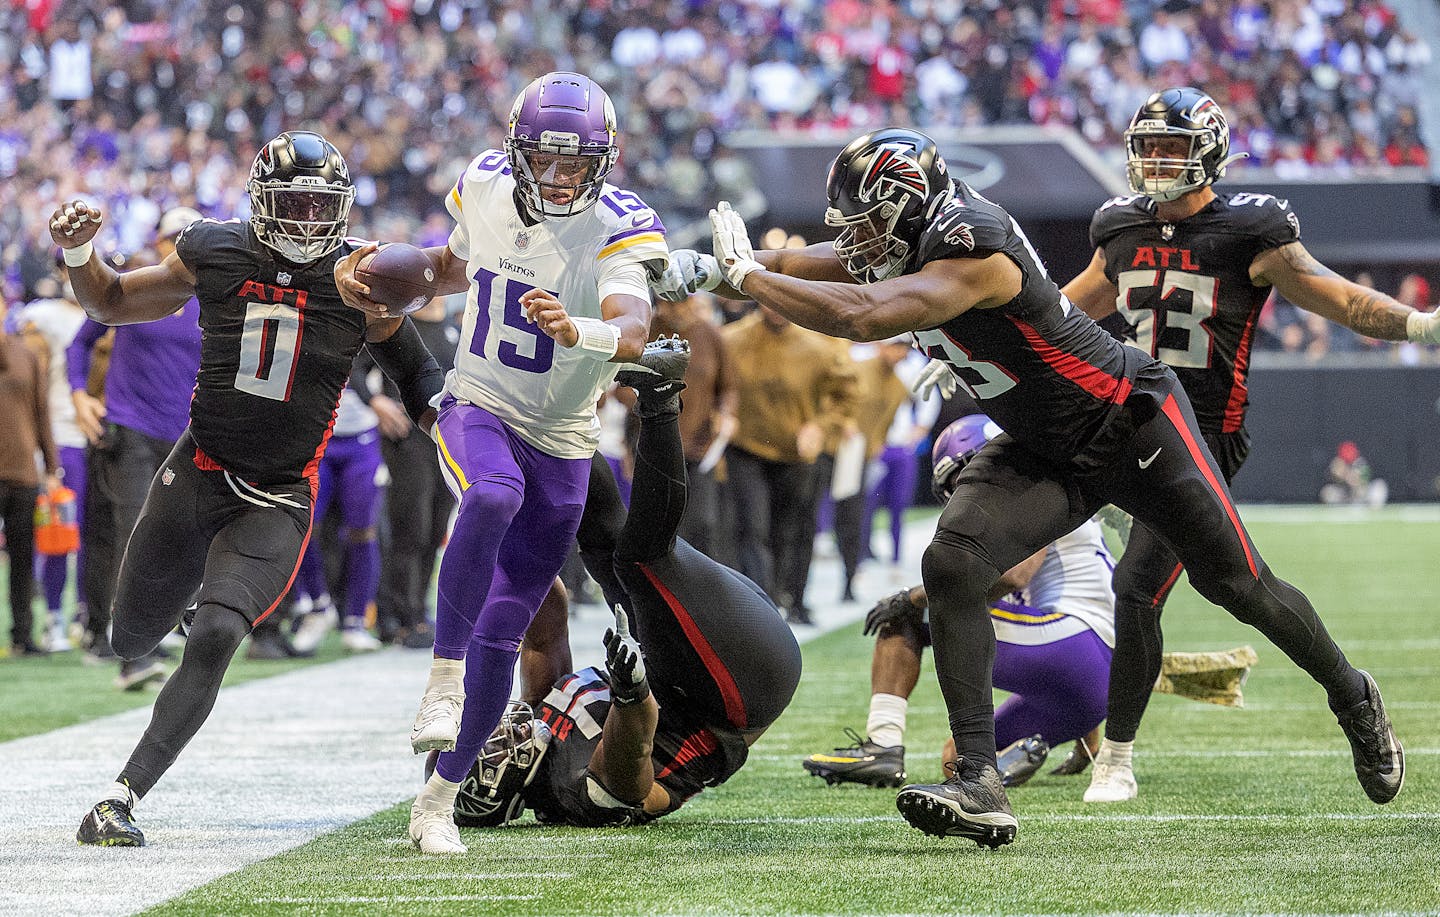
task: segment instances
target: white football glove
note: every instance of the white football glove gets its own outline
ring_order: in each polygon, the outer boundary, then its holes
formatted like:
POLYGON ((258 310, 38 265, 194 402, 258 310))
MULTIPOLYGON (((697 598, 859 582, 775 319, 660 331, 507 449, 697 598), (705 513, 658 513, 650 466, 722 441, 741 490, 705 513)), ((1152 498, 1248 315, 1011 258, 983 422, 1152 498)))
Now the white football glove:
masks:
POLYGON ((606 651, 606 665, 610 678, 612 700, 618 705, 628 705, 643 701, 650 693, 643 655, 639 643, 629 632, 627 615, 622 605, 616 604, 614 608, 615 624, 604 633, 603 641, 606 651))
POLYGON ((682 302, 697 291, 713 291, 723 277, 714 257, 691 249, 679 249, 670 252, 670 261, 665 271, 651 283, 652 289, 663 299, 673 302, 682 302))
POLYGON ((947 364, 939 360, 931 360, 919 374, 910 388, 921 401, 927 400, 933 392, 938 390, 942 399, 947 399, 954 395, 958 386, 958 380, 947 364))
POLYGON ((713 234, 712 245, 714 257, 725 280, 734 290, 741 291, 744 280, 753 272, 766 270, 755 258, 744 222, 740 215, 732 209, 727 201, 721 201, 709 214, 713 234))
POLYGON ((1409 341, 1417 343, 1432 344, 1440 343, 1440 309, 1429 313, 1417 311, 1410 314, 1407 319, 1407 337, 1409 341))

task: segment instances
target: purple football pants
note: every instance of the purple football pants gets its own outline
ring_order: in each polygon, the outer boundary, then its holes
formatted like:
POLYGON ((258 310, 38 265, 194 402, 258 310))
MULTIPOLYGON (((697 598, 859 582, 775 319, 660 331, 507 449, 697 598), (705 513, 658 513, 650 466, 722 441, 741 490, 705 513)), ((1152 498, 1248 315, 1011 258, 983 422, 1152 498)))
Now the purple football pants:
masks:
POLYGON ((879 458, 885 472, 875 483, 866 496, 867 503, 861 542, 867 555, 870 549, 873 518, 877 509, 882 505, 888 509, 893 563, 899 563, 901 559, 904 525, 904 513, 911 505, 917 481, 918 471, 915 451, 911 448, 899 446, 886 446, 879 458))
POLYGON ((437 769, 446 780, 461 781, 498 722, 511 693, 516 658, 522 638, 570 551, 584 507, 592 460, 556 458, 530 445, 491 412, 445 397, 436 427, 441 470, 459 502, 458 515, 439 569, 435 656, 466 660, 464 709, 456 750, 440 754, 437 769))
POLYGON ((1054 642, 1040 645, 1026 645, 997 640, 993 674, 994 687, 1012 694, 995 712, 996 747, 1002 749, 1017 740, 1039 734, 1053 747, 1085 735, 1105 718, 1112 651, 1095 632, 1088 630, 1054 642))
MULTIPOLYGON (((343 618, 345 625, 363 625, 368 606, 376 597, 379 573, 379 552, 376 532, 381 493, 375 482, 381 459, 378 430, 370 430, 353 437, 332 437, 319 466, 319 478, 312 531, 316 531, 334 503, 338 503, 342 522, 341 541, 345 551, 345 605, 343 618)), ((296 593, 314 599, 329 593, 318 537, 312 537, 302 560, 295 586, 296 593)))
MULTIPOLYGON (((53 617, 57 617, 62 609, 63 593, 68 577, 70 554, 38 557, 40 576, 47 607, 53 617)), ((86 490, 86 460, 84 447, 61 447, 57 449, 63 473, 63 485, 75 493, 76 522, 83 527, 83 512, 86 490)), ((77 572, 84 569, 83 544, 76 563, 77 572)))

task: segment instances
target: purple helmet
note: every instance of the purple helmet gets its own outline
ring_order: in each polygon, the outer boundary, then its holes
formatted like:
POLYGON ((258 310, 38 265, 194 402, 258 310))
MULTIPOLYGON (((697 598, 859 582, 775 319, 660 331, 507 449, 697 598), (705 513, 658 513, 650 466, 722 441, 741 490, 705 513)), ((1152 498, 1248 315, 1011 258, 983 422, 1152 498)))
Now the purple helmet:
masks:
POLYGON ((618 160, 616 114, 607 93, 590 78, 576 73, 556 71, 532 81, 517 98, 512 109, 505 147, 523 205, 534 219, 571 216, 584 212, 598 200, 604 181, 618 160))
POLYGON ((961 470, 983 446, 1001 432, 1001 428, 985 414, 973 414, 961 418, 953 422, 942 431, 935 441, 932 452, 932 490, 937 498, 943 502, 947 502, 955 486, 955 480, 961 470))

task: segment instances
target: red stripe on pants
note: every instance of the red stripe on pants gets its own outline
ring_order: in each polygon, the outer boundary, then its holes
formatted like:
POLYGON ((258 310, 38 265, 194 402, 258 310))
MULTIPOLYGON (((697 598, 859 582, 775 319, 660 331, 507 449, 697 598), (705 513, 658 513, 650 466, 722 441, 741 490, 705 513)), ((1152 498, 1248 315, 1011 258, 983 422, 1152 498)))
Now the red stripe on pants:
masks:
POLYGON ((657 590, 665 601, 721 693, 727 719, 732 726, 743 729, 747 726, 748 719, 743 700, 737 685, 725 665, 682 604, 645 564, 636 564, 653 587, 657 590))

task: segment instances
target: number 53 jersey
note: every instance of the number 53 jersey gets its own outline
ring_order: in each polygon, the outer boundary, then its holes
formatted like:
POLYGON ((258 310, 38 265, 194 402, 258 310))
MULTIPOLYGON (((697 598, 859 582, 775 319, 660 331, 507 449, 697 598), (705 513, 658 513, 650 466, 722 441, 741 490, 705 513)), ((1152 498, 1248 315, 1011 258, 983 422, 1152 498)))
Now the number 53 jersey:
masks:
POLYGON ((662 269, 669 260, 662 221, 638 196, 605 184, 598 202, 580 214, 527 225, 520 217, 514 197, 515 184, 505 153, 489 149, 470 163, 447 197, 447 208, 457 223, 447 243, 456 257, 466 261, 471 281, 454 370, 447 376, 446 391, 494 414, 534 447, 559 458, 588 458, 595 450, 600 430, 594 407, 621 364, 599 360, 575 348, 563 348, 527 319, 519 298, 533 287, 550 292, 572 317, 602 318, 601 302, 614 293, 650 300, 645 263, 662 269))
POLYGON ((1299 220, 1286 201, 1262 193, 1219 193, 1202 211, 1179 222, 1167 223, 1154 216, 1154 204, 1145 196, 1118 197, 1103 204, 1092 217, 1091 243, 1104 252, 1107 276, 1118 288, 1117 308, 1134 330, 1132 345, 1173 367, 1191 400, 1201 432, 1208 434, 1240 432, 1248 402, 1247 375, 1256 326, 1271 287, 1251 284, 1249 266, 1262 252, 1300 240, 1299 220))
POLYGON ((297 266, 276 258, 255 236, 249 222, 204 220, 191 224, 177 239, 177 254, 195 276, 202 334, 201 362, 191 412, 191 433, 203 456, 196 457, 202 468, 206 459, 248 482, 260 484, 293 483, 313 476, 328 440, 339 398, 364 338, 365 315, 343 304, 333 280, 333 265, 353 249, 348 241, 319 261, 297 266))

